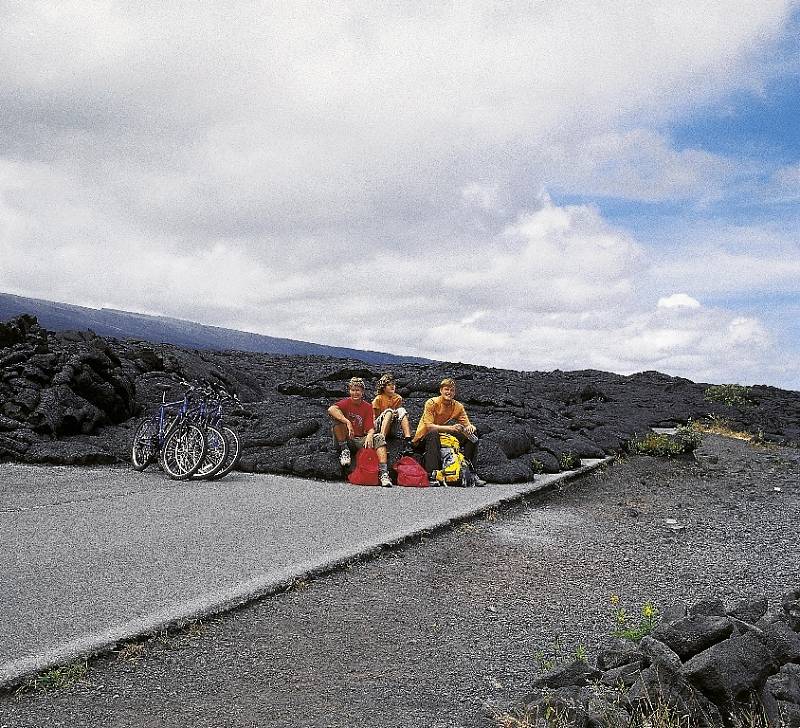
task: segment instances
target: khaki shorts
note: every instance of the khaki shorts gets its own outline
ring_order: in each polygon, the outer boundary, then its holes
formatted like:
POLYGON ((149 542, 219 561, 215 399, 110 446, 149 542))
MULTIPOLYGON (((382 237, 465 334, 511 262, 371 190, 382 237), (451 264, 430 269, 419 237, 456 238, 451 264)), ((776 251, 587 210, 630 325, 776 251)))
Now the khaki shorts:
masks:
POLYGON ((381 431, 384 419, 389 416, 393 416, 393 420, 390 432, 390 437, 393 435, 402 436, 402 429, 400 422, 403 418, 407 417, 407 412, 405 408, 401 407, 396 409, 388 408, 383 411, 375 420, 375 431, 381 431))
MULTIPOLYGON (((384 436, 378 432, 373 435, 373 448, 383 447, 387 445, 384 436)), ((355 437, 350 439, 349 442, 354 444, 356 449, 361 449, 365 447, 366 436, 361 437, 355 437)))

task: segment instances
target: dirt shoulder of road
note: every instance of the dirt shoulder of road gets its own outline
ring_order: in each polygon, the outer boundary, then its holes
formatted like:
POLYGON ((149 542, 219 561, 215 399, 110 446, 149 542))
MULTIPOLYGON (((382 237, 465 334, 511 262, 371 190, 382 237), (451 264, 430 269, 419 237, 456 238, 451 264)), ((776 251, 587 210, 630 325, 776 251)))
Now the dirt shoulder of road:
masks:
POLYGON ((502 706, 522 695, 542 662, 582 646, 590 655, 612 626, 610 596, 616 593, 633 612, 648 599, 659 605, 717 596, 728 603, 765 593, 774 605, 781 593, 798 586, 800 554, 795 525, 800 521, 799 451, 785 448, 760 448, 738 441, 708 436, 704 442, 704 462, 631 457, 550 494, 396 548, 372 559, 178 632, 121 647, 117 652, 89 661, 87 671, 65 687, 0 695, 0 726, 212 726, 216 728, 284 726, 476 727, 489 725, 487 706, 502 706))

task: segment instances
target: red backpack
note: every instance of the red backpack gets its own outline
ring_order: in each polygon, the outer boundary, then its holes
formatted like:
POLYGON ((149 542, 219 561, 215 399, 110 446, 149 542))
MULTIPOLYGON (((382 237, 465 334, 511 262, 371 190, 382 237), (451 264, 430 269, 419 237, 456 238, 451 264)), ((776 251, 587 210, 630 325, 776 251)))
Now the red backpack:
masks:
POLYGON ((428 475, 424 469, 414 458, 407 456, 403 456, 392 466, 397 472, 397 483, 400 486, 415 487, 429 487, 429 482, 428 475))
POLYGON ((346 479, 352 484, 359 485, 378 486, 380 481, 379 476, 378 457, 376 451, 371 448, 361 448, 356 452, 355 461, 355 467, 346 479))

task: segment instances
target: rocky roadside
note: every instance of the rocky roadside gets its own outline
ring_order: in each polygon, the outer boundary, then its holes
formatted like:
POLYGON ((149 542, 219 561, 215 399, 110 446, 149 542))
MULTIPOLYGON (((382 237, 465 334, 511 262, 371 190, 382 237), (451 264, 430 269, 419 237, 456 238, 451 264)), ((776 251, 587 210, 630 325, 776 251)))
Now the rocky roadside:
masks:
MULTIPOLYGON (((307 356, 277 356, 239 352, 188 351, 174 346, 108 339, 86 332, 48 332, 31 316, 22 316, 0 325, 0 458, 35 463, 82 464, 107 463, 127 460, 138 417, 153 411, 166 386, 172 399, 181 397, 180 380, 207 379, 224 385, 246 402, 246 411, 230 420, 241 436, 243 451, 240 469, 334 480, 342 476, 333 448, 327 407, 346 394, 346 381, 352 376, 362 376, 371 392, 383 369, 354 360, 307 356)), ((650 371, 625 377, 593 370, 570 372, 518 372, 457 363, 425 364, 392 367, 413 422, 417 422, 427 398, 438 394, 438 384, 446 375, 458 381, 458 395, 482 433, 476 470, 485 480, 498 483, 527 482, 538 472, 560 472, 573 457, 594 458, 618 452, 630 438, 655 426, 671 426, 711 415, 727 418, 734 428, 758 432, 768 441, 785 444, 800 442, 800 393, 763 386, 751 387, 749 401, 737 406, 706 400, 707 385, 650 371)))
POLYGON ((739 441, 707 436, 699 461, 632 457, 536 502, 500 511, 489 520, 474 521, 390 551, 374 559, 171 635, 163 635, 89 662, 85 678, 65 688, 0 696, 0 726, 212 726, 219 728, 276 726, 475 727, 492 725, 487 705, 501 714, 530 692, 540 667, 553 660, 570 660, 579 645, 592 657, 613 627, 612 593, 633 613, 648 599, 658 606, 715 598, 729 604, 766 595, 772 604, 798 583, 800 494, 797 478, 800 452, 789 448, 757 448, 739 441))

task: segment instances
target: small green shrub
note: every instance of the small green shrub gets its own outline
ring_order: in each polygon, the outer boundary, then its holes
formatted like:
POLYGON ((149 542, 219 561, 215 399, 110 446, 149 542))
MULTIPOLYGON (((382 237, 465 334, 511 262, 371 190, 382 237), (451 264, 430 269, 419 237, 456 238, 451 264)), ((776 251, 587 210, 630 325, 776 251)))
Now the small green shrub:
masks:
POLYGON ((693 452, 702 442, 701 435, 689 427, 681 427, 675 435, 651 433, 640 436, 635 436, 629 443, 629 451, 635 454, 657 457, 676 457, 693 452))
POLYGON ((540 474, 544 472, 544 466, 542 462, 537 459, 533 458, 531 461, 531 468, 534 474, 540 474))
POLYGON ((616 637, 634 642, 638 642, 645 636, 650 634, 660 621, 660 616, 657 608, 649 600, 642 606, 637 622, 629 614, 622 604, 619 595, 612 595, 610 599, 612 606, 612 618, 614 626, 612 633, 616 637))
POLYGON ((702 435, 694 428, 691 419, 687 424, 678 427, 674 437, 684 445, 684 452, 691 453, 702 444, 702 435))
POLYGON ((745 386, 737 384, 723 384, 719 385, 711 385, 705 390, 704 399, 709 402, 718 402, 730 406, 743 407, 753 404, 752 390, 745 386))
POLYGON ((580 467, 581 462, 579 457, 575 453, 569 452, 564 452, 559 457, 559 465, 562 470, 573 470, 580 467))

